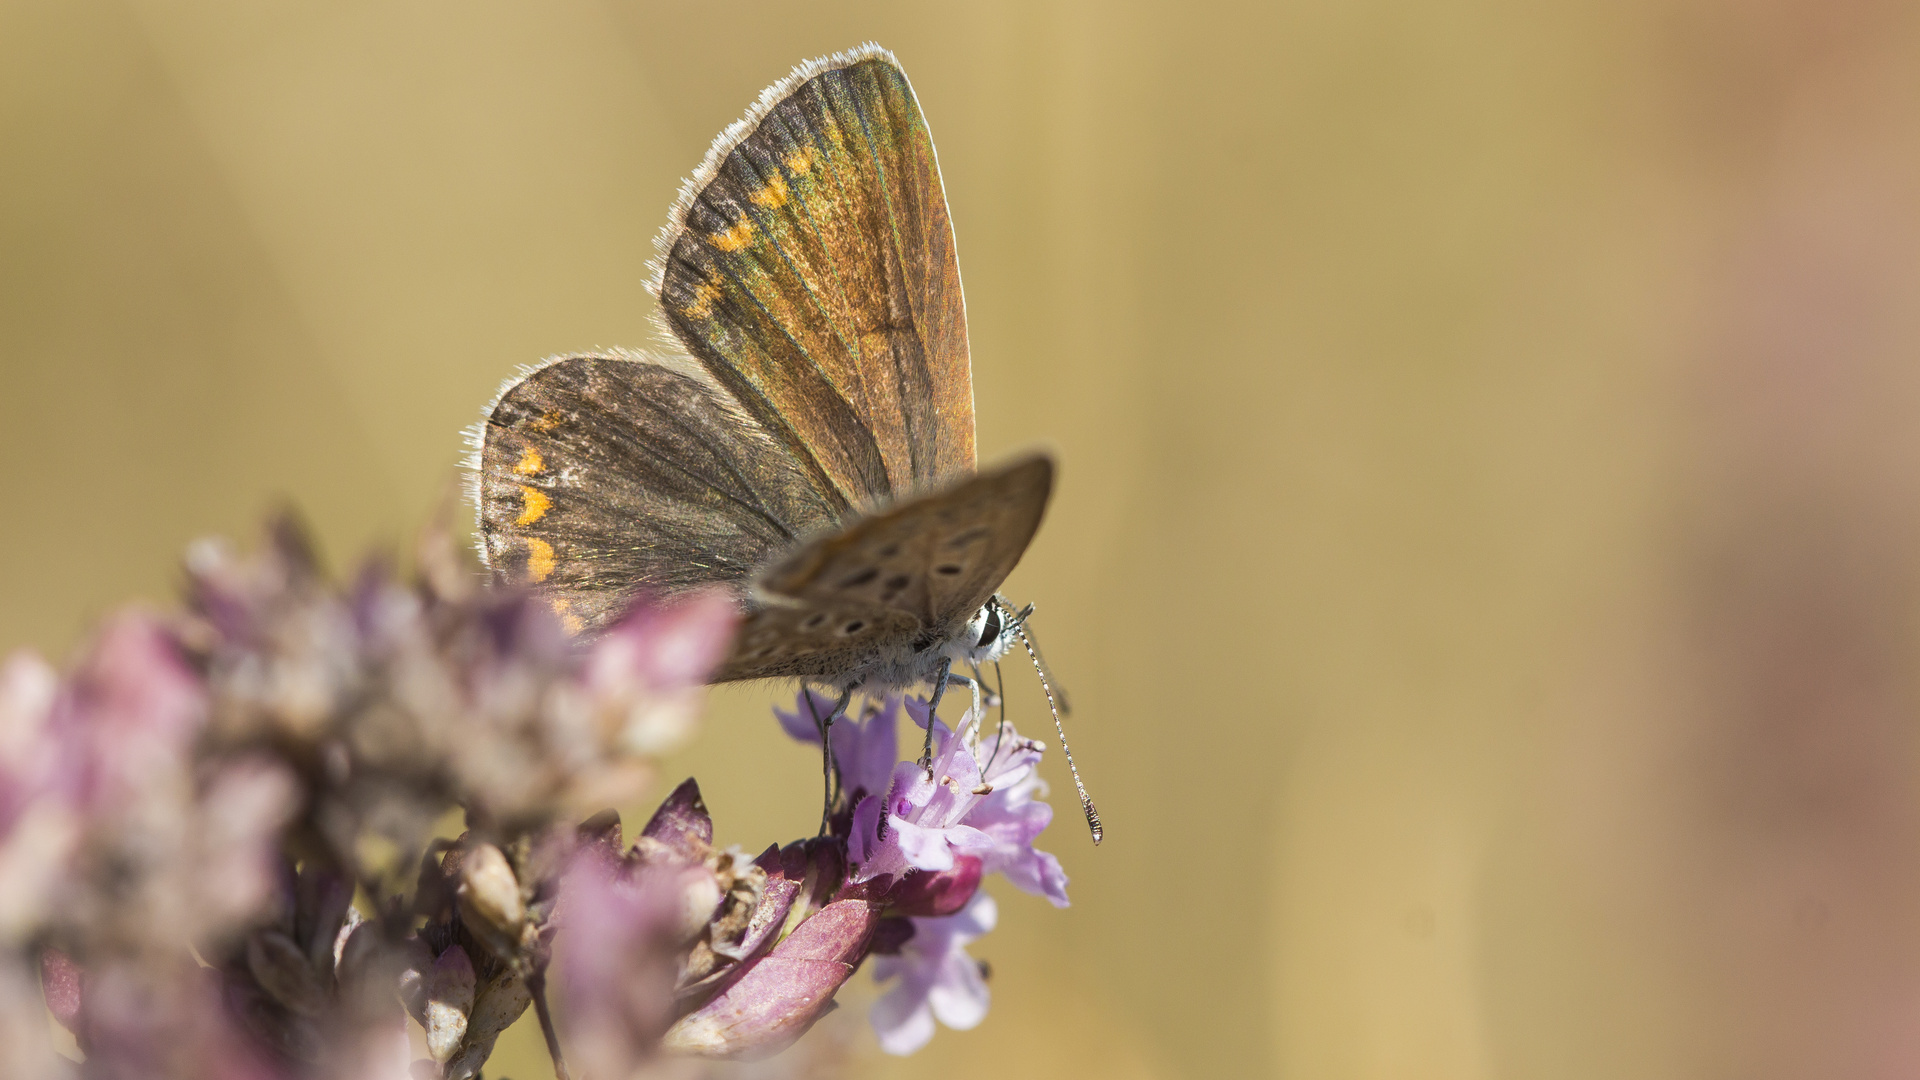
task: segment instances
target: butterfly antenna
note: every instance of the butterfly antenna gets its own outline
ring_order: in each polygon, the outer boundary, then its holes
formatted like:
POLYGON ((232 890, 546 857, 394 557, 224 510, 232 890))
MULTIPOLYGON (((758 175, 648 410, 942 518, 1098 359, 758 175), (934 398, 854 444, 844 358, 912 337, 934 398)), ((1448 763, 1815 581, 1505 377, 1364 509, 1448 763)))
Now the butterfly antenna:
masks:
POLYGON ((1015 628, 1035 667, 1047 699, 1060 738, 1062 750, 1068 764, 1091 834, 1093 843, 1097 846, 1103 838, 1103 827, 1095 807, 1079 774, 1065 736, 1061 710, 1046 669, 1025 628, 1023 619, 1015 628))
POLYGON ((1065 690, 1052 677, 1050 669, 1038 649, 1037 644, 1026 631, 1026 625, 1035 610, 1035 604, 1029 603, 1017 613, 1008 608, 1015 628, 1021 635, 1044 683, 1052 685, 1057 696, 1058 710, 1061 716, 1071 715, 1071 709, 1065 690))

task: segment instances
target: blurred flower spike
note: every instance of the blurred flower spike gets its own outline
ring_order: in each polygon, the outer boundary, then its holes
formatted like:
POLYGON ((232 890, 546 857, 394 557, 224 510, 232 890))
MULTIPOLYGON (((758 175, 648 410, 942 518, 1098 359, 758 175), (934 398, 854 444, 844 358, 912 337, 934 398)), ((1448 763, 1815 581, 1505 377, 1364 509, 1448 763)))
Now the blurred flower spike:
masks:
MULTIPOLYGON (((985 1016, 986 983, 963 946, 992 926, 994 908, 978 884, 990 872, 1065 905, 1065 877, 1030 843, 1051 817, 1033 770, 1042 749, 1004 726, 988 741, 936 727, 935 776, 895 758, 896 697, 832 726, 841 791, 827 834, 761 851, 715 847, 712 823, 694 780, 675 788, 630 843, 611 804, 630 802, 654 780, 655 757, 692 734, 705 681, 729 647, 738 609, 722 594, 640 606, 598 638, 574 637, 539 596, 485 585, 443 528, 425 533, 408 576, 375 559, 344 586, 327 579, 294 521, 276 519, 252 556, 206 541, 189 551, 182 612, 125 611, 107 620, 63 673, 25 652, 0 662, 0 1077, 463 1080, 479 1076, 502 1031, 532 1009, 561 1076, 633 1077, 676 1055, 751 1059, 779 1052, 807 1031, 869 955, 892 986, 873 1014, 885 1049, 904 1054, 927 1042, 936 1019, 963 1028, 985 1016), (80 1062, 55 1052, 47 1016, 71 1033, 80 1062), (440 832, 453 811, 465 816, 461 836, 440 832)), ((781 719, 818 743, 817 728, 781 719)))

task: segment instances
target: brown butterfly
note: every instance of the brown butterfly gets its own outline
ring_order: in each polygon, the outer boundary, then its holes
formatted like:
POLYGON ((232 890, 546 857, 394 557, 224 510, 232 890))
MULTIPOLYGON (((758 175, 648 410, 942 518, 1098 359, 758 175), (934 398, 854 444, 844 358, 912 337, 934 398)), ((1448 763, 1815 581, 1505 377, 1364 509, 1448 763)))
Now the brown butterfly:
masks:
MULTIPOLYGON (((789 676, 838 690, 837 715, 856 689, 883 691, 931 683, 935 708, 948 684, 979 686, 954 670, 996 661, 1026 636, 1025 617, 996 593, 1037 531, 1052 488, 1053 463, 1039 454, 976 474, 973 399, 964 307, 952 231, 933 144, 909 82, 891 53, 873 44, 804 64, 772 87, 717 139, 671 209, 650 283, 663 322, 686 352, 662 356, 618 351, 557 357, 507 383, 473 436, 481 555, 498 579, 539 587, 572 630, 591 633, 615 620, 642 594, 664 597, 717 583, 738 593, 746 620, 715 682, 789 676)), ((1100 824, 1075 770, 1076 781, 1097 843, 1100 824)))

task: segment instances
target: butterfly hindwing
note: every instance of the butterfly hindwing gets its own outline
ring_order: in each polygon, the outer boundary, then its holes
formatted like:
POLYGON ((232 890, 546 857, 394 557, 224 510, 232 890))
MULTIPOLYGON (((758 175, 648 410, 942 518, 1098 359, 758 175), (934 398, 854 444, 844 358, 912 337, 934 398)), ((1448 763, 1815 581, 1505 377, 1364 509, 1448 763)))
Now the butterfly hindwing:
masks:
POLYGON ((804 66, 775 87, 715 145, 674 209, 664 235, 654 289, 663 319, 697 359, 827 489, 858 511, 936 487, 974 467, 974 419, 965 316, 953 236, 933 145, 911 87, 890 53, 873 46, 804 66))
POLYGON ((922 627, 944 636, 971 617, 1004 581, 1036 532, 1051 491, 1052 463, 1046 456, 1032 456, 971 478, 942 491, 904 502, 806 545, 758 576, 754 586, 760 595, 822 608, 864 607, 910 613, 922 627))
POLYGON ((478 467, 479 527, 488 564, 503 580, 540 585, 565 619, 583 629, 596 629, 616 617, 642 592, 667 595, 708 583, 732 583, 744 593, 745 582, 770 556, 837 524, 839 513, 790 455, 701 377, 627 355, 576 355, 547 364, 506 388, 486 418, 478 467))
POLYGON ((919 621, 905 612, 859 604, 822 605, 800 604, 761 605, 748 615, 737 636, 730 654, 712 680, 716 682, 775 677, 833 680, 871 661, 876 652, 911 641, 920 629, 919 621))

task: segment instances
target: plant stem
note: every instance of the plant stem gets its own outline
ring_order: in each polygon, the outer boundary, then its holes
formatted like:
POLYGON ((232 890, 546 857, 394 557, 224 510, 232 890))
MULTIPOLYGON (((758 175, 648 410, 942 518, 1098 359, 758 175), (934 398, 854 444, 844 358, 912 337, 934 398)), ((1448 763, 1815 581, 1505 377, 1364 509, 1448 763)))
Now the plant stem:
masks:
POLYGON ((565 1064, 546 995, 545 973, 543 967, 528 976, 527 985, 531 992, 536 1013, 555 1072, 556 1080, 571 1080, 565 1064))

